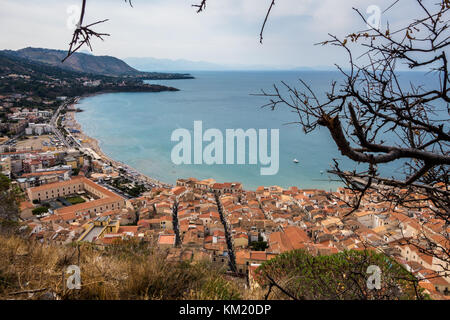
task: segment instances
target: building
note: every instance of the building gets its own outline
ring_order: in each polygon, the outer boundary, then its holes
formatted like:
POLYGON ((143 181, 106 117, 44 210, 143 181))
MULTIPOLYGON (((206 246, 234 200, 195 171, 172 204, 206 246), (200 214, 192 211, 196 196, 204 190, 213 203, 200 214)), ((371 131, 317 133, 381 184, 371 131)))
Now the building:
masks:
POLYGON ((78 167, 78 163, 76 159, 73 157, 66 157, 65 160, 65 164, 72 167, 72 169, 76 169, 78 167))
POLYGON ((158 238, 158 247, 162 249, 167 249, 172 248, 175 246, 176 240, 176 236, 173 234, 160 234, 158 238))
POLYGON ((70 179, 71 169, 67 170, 52 170, 23 174, 17 181, 22 190, 29 188, 38 186, 57 182, 62 181, 66 181, 70 179))
POLYGON ((1 173, 6 176, 9 177, 11 176, 11 158, 9 157, 3 157, 5 158, 0 158, 0 173, 1 173))
POLYGON ((53 132, 53 131, 52 127, 48 124, 41 124, 29 123, 27 128, 25 130, 25 134, 28 135, 40 135, 49 133, 53 132))
POLYGON ((95 200, 58 209, 54 212, 60 215, 74 212, 76 215, 85 214, 99 214, 107 211, 121 209, 126 206, 126 200, 120 196, 98 185, 92 181, 82 176, 77 176, 67 181, 58 182, 27 189, 28 196, 31 201, 49 201, 60 197, 64 197, 86 193, 95 198, 95 200))

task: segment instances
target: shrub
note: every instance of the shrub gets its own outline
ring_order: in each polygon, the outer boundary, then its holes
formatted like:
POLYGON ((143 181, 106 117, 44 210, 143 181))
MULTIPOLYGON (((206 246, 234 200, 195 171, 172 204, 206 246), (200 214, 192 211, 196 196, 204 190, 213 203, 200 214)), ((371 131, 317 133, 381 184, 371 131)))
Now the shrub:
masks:
MULTIPOLYGON (((417 293, 413 284, 418 284, 414 276, 398 263, 385 255, 370 250, 358 251, 351 250, 329 255, 314 256, 303 250, 296 250, 282 254, 264 263, 257 269, 256 273, 260 283, 266 285, 274 282, 282 287, 287 292, 298 299, 324 300, 385 299, 408 299, 425 298, 418 289, 417 293), (380 268, 381 274, 381 288, 377 290, 370 290, 366 284, 370 276, 367 272, 369 266, 376 266, 380 268)), ((278 289, 273 291, 280 297, 287 298, 287 293, 281 293, 278 289)))
POLYGON ((48 212, 48 208, 41 206, 43 207, 39 207, 32 210, 32 214, 34 215, 38 215, 48 212))

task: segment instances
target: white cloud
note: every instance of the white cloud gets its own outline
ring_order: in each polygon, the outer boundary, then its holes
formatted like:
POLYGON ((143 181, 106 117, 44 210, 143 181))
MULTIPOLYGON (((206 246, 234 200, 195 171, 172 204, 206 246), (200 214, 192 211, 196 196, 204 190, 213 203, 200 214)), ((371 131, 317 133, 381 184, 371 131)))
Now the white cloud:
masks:
MULTIPOLYGON (((277 0, 266 29, 264 45, 260 45, 258 40, 259 30, 271 0, 209 0, 207 10, 198 15, 190 5, 200 0, 133 0, 134 9, 122 1, 116 0, 89 0, 86 22, 92 22, 103 19, 111 19, 106 23, 97 27, 99 31, 110 33, 112 37, 106 37, 105 42, 99 40, 93 42, 95 54, 106 54, 120 57, 141 56, 150 56, 160 58, 201 60, 224 63, 259 64, 273 65, 278 64, 314 66, 319 65, 330 65, 336 62, 345 64, 345 56, 333 49, 312 45, 326 39, 328 31, 340 35, 363 29, 364 25, 352 10, 353 6, 360 8, 363 13, 370 4, 376 4, 385 9, 391 1, 385 0, 277 0)), ((66 10, 70 6, 82 2, 75 0, 0 0, 0 48, 16 49, 28 46, 33 46, 65 49, 71 37, 66 25, 69 16, 66 10)), ((411 17, 411 7, 405 6, 390 15, 395 22, 411 17)))

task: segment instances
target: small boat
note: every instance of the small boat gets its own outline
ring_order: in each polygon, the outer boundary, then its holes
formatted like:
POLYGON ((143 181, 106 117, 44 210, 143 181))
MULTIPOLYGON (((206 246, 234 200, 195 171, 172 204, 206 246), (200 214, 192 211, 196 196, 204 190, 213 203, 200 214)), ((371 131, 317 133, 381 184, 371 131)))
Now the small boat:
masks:
POLYGON ((298 163, 300 162, 296 159, 294 159, 293 161, 294 163, 298 163))

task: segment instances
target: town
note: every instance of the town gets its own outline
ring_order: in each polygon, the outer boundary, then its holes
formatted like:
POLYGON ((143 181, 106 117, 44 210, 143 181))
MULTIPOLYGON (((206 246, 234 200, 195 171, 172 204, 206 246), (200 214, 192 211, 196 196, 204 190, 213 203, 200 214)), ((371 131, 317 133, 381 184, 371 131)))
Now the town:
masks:
POLYGON ((254 276, 258 266, 284 252, 303 248, 313 255, 327 255, 347 250, 373 250, 389 255, 419 279, 420 286, 433 297, 440 299, 448 298, 450 287, 450 276, 444 272, 448 267, 435 255, 425 254, 412 244, 404 243, 403 239, 418 238, 423 234, 440 245, 446 246, 449 229, 444 220, 437 219, 432 210, 413 210, 370 201, 370 194, 363 200, 358 210, 348 216, 351 209, 346 203, 354 194, 342 187, 335 192, 294 187, 284 189, 278 186, 259 187, 253 191, 245 190, 240 182, 221 183, 212 179, 180 178, 174 186, 153 181, 130 168, 99 154, 79 131, 74 128, 75 99, 60 97, 61 103, 55 112, 23 108, 12 109, 7 115, 8 119, 24 118, 28 125, 22 125, 19 137, 4 138, 0 150, 0 169, 2 174, 12 179, 14 185, 23 191, 24 197, 20 205, 20 219, 28 227, 30 239, 43 243, 67 244, 85 242, 103 248, 122 240, 133 239, 148 243, 166 252, 168 261, 199 261, 205 259, 238 277, 247 279, 250 288, 259 286, 254 276))
POLYGON ((103 154, 96 141, 83 133, 75 118, 76 112, 83 112, 76 107, 81 96, 114 89, 120 91, 146 91, 177 90, 173 88, 143 84, 127 78, 89 77, 81 75, 67 74, 63 71, 37 77, 38 71, 11 72, 10 65, 0 77, 0 174, 11 181, 12 188, 20 190, 21 196, 19 219, 28 240, 46 244, 65 245, 87 243, 101 250, 121 241, 132 240, 146 243, 166 253, 168 262, 193 262, 206 260, 225 271, 232 277, 245 281, 250 289, 261 286, 254 274, 259 266, 285 252, 302 249, 315 256, 329 255, 350 250, 372 250, 391 257, 417 278, 420 287, 434 299, 448 299, 450 292, 449 264, 440 258, 443 249, 448 250, 449 225, 434 212, 441 210, 417 194, 413 200, 423 204, 415 209, 393 205, 389 202, 373 201, 377 194, 368 192, 355 212, 349 205, 355 193, 343 187, 330 191, 292 187, 286 189, 278 186, 261 186, 254 190, 246 190, 240 182, 218 182, 213 179, 200 180, 193 177, 181 177, 172 185, 155 180, 103 154), (423 250, 416 244, 425 238, 431 241, 430 250, 423 250))

